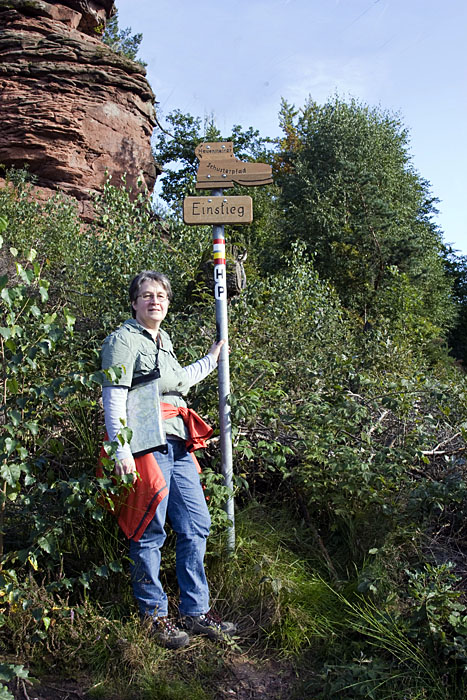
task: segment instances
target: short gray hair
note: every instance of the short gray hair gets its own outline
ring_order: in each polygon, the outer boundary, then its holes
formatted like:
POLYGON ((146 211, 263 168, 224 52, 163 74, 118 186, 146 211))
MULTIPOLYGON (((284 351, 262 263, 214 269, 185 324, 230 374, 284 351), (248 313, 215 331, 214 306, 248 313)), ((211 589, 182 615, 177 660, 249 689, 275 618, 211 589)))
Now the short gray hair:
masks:
POLYGON ((170 281, 165 274, 150 270, 146 270, 141 272, 133 278, 130 284, 129 291, 129 295, 131 306, 131 310, 133 318, 136 318, 136 313, 133 307, 133 301, 135 303, 140 293, 141 288, 144 282, 151 281, 159 283, 166 291, 169 301, 171 301, 173 297, 170 281))

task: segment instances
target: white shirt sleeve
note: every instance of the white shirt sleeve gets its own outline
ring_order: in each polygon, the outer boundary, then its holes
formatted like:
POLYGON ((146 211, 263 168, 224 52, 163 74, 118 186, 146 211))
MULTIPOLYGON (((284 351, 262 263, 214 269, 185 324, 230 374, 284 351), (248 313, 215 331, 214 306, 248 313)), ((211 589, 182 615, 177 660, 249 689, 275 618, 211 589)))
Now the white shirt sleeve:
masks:
POLYGON ((102 388, 102 396, 105 420, 105 425, 109 441, 117 441, 119 445, 116 452, 117 459, 123 459, 133 456, 128 443, 122 446, 116 437, 122 426, 121 419, 125 421, 125 426, 127 420, 126 411, 126 407, 128 388, 123 386, 114 385, 108 386, 102 388))
POLYGON ((216 367, 217 363, 213 355, 209 353, 207 355, 188 366, 183 369, 187 374, 190 387, 201 381, 213 371, 216 367))

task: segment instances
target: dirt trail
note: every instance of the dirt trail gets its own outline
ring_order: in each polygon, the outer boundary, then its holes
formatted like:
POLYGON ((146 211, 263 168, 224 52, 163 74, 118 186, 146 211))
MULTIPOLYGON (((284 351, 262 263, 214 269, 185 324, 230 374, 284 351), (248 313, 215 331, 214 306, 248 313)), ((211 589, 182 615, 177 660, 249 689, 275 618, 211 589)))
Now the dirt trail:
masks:
POLYGON ((292 668, 285 664, 281 664, 276 661, 260 662, 253 662, 243 655, 233 659, 229 665, 229 677, 225 679, 223 688, 218 690, 215 700, 225 700, 229 698, 236 700, 288 700, 291 696, 291 691, 297 680, 292 668))
MULTIPOLYGON (((223 676, 213 694, 214 700, 289 700, 297 680, 293 668, 288 664, 274 660, 262 661, 257 659, 253 660, 246 655, 232 656, 225 666, 223 676)), ((67 679, 43 678, 40 683, 31 683, 28 679, 24 680, 19 679, 9 685, 10 691, 14 694, 15 700, 89 700, 88 692, 93 684, 86 679, 67 679)), ((119 700, 117 697, 108 700, 119 700)))

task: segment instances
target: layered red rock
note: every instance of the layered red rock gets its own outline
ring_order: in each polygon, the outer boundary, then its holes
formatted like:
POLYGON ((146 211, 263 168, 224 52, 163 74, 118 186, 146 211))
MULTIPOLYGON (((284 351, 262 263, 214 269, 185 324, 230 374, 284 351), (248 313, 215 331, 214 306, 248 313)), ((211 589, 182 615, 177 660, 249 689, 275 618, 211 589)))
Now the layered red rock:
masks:
POLYGON ((148 83, 143 66, 113 52, 95 33, 102 33, 106 21, 113 10, 113 0, 71 0, 58 3, 39 0, 0 0, 0 163, 6 166, 26 167, 37 177, 37 184, 45 193, 59 189, 85 202, 93 192, 100 191, 108 176, 117 184, 124 176, 128 185, 136 189, 138 179, 152 192, 157 174, 151 148, 151 137, 154 125, 154 95, 148 83))

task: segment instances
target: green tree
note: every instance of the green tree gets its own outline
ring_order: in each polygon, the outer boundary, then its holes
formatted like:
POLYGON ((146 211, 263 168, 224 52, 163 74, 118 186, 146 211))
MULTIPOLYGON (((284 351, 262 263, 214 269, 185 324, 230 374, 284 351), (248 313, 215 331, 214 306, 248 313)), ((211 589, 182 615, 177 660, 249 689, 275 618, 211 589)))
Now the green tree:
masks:
POLYGON ((452 283, 452 296, 457 309, 457 315, 455 323, 449 335, 449 344, 455 358, 459 360, 467 367, 467 255, 458 255, 457 252, 448 246, 443 251, 443 259, 446 272, 452 283))
POLYGON ((130 27, 123 29, 119 29, 118 18, 118 10, 108 21, 103 36, 103 42, 114 51, 144 66, 148 65, 143 61, 137 58, 137 56, 143 37, 142 33, 137 33, 133 35, 130 27))
POLYGON ((337 97, 320 106, 310 99, 300 111, 283 101, 280 118, 285 137, 279 142, 280 152, 276 155, 277 178, 282 188, 282 227, 285 246, 297 238, 304 240, 308 249, 314 253, 316 270, 334 284, 344 304, 365 319, 370 318, 377 312, 379 295, 386 285, 391 283, 390 269, 394 268, 407 275, 410 282, 422 293, 425 313, 441 326, 449 324, 452 315, 449 300, 449 287, 440 257, 441 236, 431 219, 436 211, 429 184, 416 173, 411 162, 408 133, 397 116, 359 104, 354 99, 346 103, 337 97))
POLYGON ((196 146, 203 141, 221 141, 221 136, 212 119, 204 121, 203 126, 201 118, 182 113, 179 109, 168 114, 165 120, 168 125, 167 130, 156 130, 154 150, 154 155, 157 161, 163 168, 163 174, 161 192, 161 197, 172 209, 180 214, 182 200, 194 187, 198 162, 195 153, 196 146))

